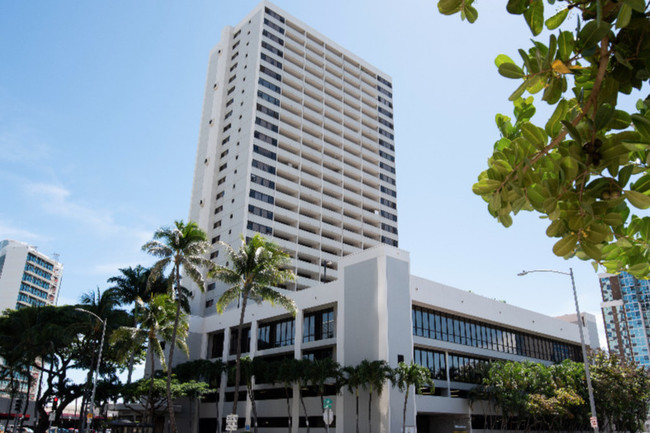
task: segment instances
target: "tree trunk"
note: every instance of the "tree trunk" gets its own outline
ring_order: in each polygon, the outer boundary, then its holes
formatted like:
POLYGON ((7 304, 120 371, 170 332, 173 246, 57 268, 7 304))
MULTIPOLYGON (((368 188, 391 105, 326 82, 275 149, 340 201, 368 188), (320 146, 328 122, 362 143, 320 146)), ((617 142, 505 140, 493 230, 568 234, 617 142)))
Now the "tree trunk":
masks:
POLYGON ((311 432, 310 431, 310 426, 306 407, 302 394, 302 390, 301 392, 302 387, 300 383, 298 387, 299 390, 300 400, 305 415, 305 419, 307 431, 307 433, 311 432))
POLYGON ((247 385, 249 397, 251 401, 252 410, 253 418, 253 429, 254 433, 258 433, 257 413, 255 400, 254 395, 252 388, 252 384, 247 385))
POLYGON ((247 289, 246 286, 242 292, 242 302, 239 325, 238 326, 237 351, 236 360, 235 383, 234 400, 233 398, 232 414, 237 414, 237 408, 239 393, 239 387, 241 371, 240 369, 241 353, 242 331, 244 319, 248 296, 247 295, 247 289))
MULTIPOLYGON (((128 368, 127 385, 131 384, 132 380, 132 375, 134 367, 135 357, 135 353, 136 352, 132 351, 129 358, 128 368)), ((138 324, 137 319, 138 308, 138 304, 136 301, 134 308, 133 315, 134 313, 133 327, 136 328, 138 324)))
POLYGON ((173 357, 177 334, 181 311, 181 297, 180 274, 180 263, 175 263, 176 283, 177 308, 171 340, 167 362, 167 382, 166 380, 168 410, 169 416, 169 423, 172 433, 178 433, 174 415, 174 410, 171 392, 172 369, 173 357))
MULTIPOLYGON (((150 382, 147 400, 147 405, 150 406, 144 410, 149 409, 150 413, 150 420, 149 422, 153 425, 155 422, 155 406, 153 400, 154 377, 155 373, 154 358, 154 352, 151 344, 149 344, 150 360, 151 369, 150 378, 150 382)), ((152 337, 155 338, 155 335, 152 337)))
POLYGON ((368 409, 368 419, 369 433, 372 433, 372 428, 371 413, 372 397, 373 391, 372 393, 372 388, 370 388, 369 396, 368 409))
POLYGON ((292 414, 289 395, 288 387, 285 385, 284 387, 285 391, 288 415, 288 433, 291 433, 292 429, 292 414))
POLYGON ((409 395, 410 387, 411 386, 407 385, 405 395, 405 397, 403 409, 403 420, 402 433, 405 433, 406 421, 407 404, 409 395))
POLYGON ((359 396, 358 389, 359 388, 355 389, 356 409, 356 433, 359 433, 359 396))

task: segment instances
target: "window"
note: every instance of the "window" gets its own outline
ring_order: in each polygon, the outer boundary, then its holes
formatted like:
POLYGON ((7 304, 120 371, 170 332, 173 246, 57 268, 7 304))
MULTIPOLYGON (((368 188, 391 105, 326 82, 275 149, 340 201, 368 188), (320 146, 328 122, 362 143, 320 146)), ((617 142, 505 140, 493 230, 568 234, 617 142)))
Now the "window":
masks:
POLYGON ((379 153, 380 156, 392 162, 396 161, 395 160, 394 156, 391 155, 387 153, 380 150, 379 153))
POLYGON ((264 24, 272 28, 282 34, 284 34, 284 28, 274 23, 266 18, 264 18, 264 24))
POLYGON ((282 58, 283 56, 283 52, 272 45, 266 42, 267 41, 262 41, 262 47, 266 49, 277 56, 282 58))
POLYGON ((226 179, 225 175, 222 179, 221 177, 217 182, 217 185, 220 185, 224 183, 226 179))
POLYGON ((393 125, 394 124, 380 117, 378 119, 379 123, 380 123, 390 128, 390 129, 394 129, 393 125))
POLYGON ((210 358, 220 358, 223 356, 224 342, 224 332, 218 332, 210 335, 209 339, 211 348, 210 353, 211 353, 210 358))
POLYGON ((275 161, 277 157, 275 153, 271 151, 257 145, 254 145, 253 150, 254 152, 271 159, 275 161))
POLYGON ((397 196, 396 191, 393 190, 383 186, 380 186, 380 188, 381 192, 392 196, 395 197, 397 196))
POLYGON ((229 151, 227 148, 225 151, 221 153, 220 157, 223 158, 229 153, 229 151))
POLYGON ((395 179, 389 176, 382 173, 380 173, 380 179, 393 185, 396 185, 396 183, 395 179))
POLYGON ((205 308, 208 308, 214 305, 214 299, 210 299, 205 302, 205 308))
POLYGON ((225 114, 224 119, 225 120, 226 120, 230 117, 232 116, 233 112, 231 109, 229 112, 225 114))
POLYGON ((264 142, 272 145, 277 147, 277 140, 269 136, 258 131, 254 131, 254 137, 264 142))
POLYGON ((257 232, 263 235, 272 235, 272 229, 271 227, 256 223, 252 221, 248 221, 247 225, 247 229, 252 231, 257 232))
POLYGON ((238 64, 236 63, 232 65, 230 69, 230 73, 231 72, 236 68, 238 64))
POLYGON ((233 104, 234 100, 234 99, 231 98, 226 104, 226 108, 233 104))
POLYGON ((278 67, 276 68, 282 69, 282 63, 269 56, 264 53, 261 53, 261 58, 262 60, 267 62, 273 66, 278 67))
POLYGON ((396 203, 384 198, 380 198, 380 200, 381 204, 389 207, 393 209, 396 209, 396 203))
POLYGON ((251 176, 251 182, 267 187, 273 189, 275 189, 275 183, 260 176, 253 174, 251 176))
POLYGON ((397 216, 393 214, 382 210, 380 213, 382 217, 393 221, 397 221, 397 216))
POLYGON ((223 128, 223 132, 224 132, 230 129, 231 128, 231 124, 230 123, 223 128))
POLYGON ((260 65, 260 72, 261 72, 279 81, 281 81, 282 77, 281 74, 277 73, 270 69, 262 65, 260 65))
POLYGON ((227 95, 231 95, 235 90, 235 87, 233 87, 229 89, 227 93, 227 95))
POLYGON ((231 60, 233 60, 238 56, 239 52, 235 52, 231 57, 231 60))
POLYGON ((390 140, 394 140, 394 136, 393 134, 386 131, 381 128, 379 128, 379 134, 380 134, 386 137, 392 139, 390 140))
POLYGON ((213 224, 213 229, 215 229, 221 226, 221 220, 217 221, 213 224))
POLYGON ((282 16, 268 8, 269 7, 265 7, 265 13, 274 18, 280 22, 284 24, 285 23, 285 19, 282 16))
POLYGON ((220 166, 218 171, 220 172, 226 169, 227 167, 227 163, 224 164, 220 166))
MULTIPOLYGON (((242 326, 241 352, 246 353, 250 352, 250 341, 251 337, 250 333, 251 329, 250 324, 242 326)), ((230 334, 230 355, 237 355, 238 328, 237 327, 232 327, 230 334)))
POLYGON ((381 83, 392 89, 392 84, 388 81, 380 76, 377 76, 377 80, 381 83))
POLYGON ((387 106, 391 108, 393 108, 393 106, 391 102, 381 96, 378 96, 378 101, 387 106))
POLYGON ((274 132, 278 132, 278 126, 275 125, 270 122, 267 121, 258 117, 256 117, 255 123, 274 132))
POLYGON ((395 168, 391 165, 384 163, 380 161, 380 168, 394 174, 395 172, 395 168))
POLYGON ((257 111, 258 111, 276 119, 279 119, 279 113, 263 105, 259 104, 257 104, 257 111))
POLYGON ((222 140, 222 145, 227 144, 225 143, 229 142, 230 138, 230 136, 226 137, 226 138, 222 140))
POLYGON ((390 98, 392 98, 392 93, 388 91, 381 86, 377 85, 377 90, 390 98))
POLYGON ((397 235, 398 233, 398 232, 397 228, 387 224, 383 223, 381 223, 381 226, 382 230, 387 231, 389 232, 397 235))
POLYGON ((213 237, 211 241, 212 245, 213 244, 217 243, 220 239, 220 235, 213 237))
POLYGON ((392 119, 393 118, 393 114, 389 111, 379 106, 378 107, 378 112, 392 119))
POLYGON ((328 309, 307 313, 305 313, 303 321, 303 342, 317 341, 334 337, 334 329, 335 325, 334 318, 334 311, 332 307, 328 309))
POLYGON ((251 189, 249 195, 250 197, 267 203, 272 204, 274 203, 274 199, 273 197, 263 193, 251 189))
POLYGON ((390 245, 396 247, 398 247, 398 243, 397 241, 387 237, 383 236, 381 238, 381 242, 385 244, 390 245))
POLYGON ((265 29, 263 31, 263 36, 268 38, 274 42, 275 42, 282 46, 284 45, 284 40, 281 38, 269 32, 265 29))
POLYGON ((280 104, 280 100, 276 98, 271 96, 260 90, 258 90, 258 97, 259 97, 277 106, 281 105, 280 104))
POLYGON ((380 138, 378 141, 379 141, 379 145, 386 148, 391 150, 394 151, 395 149, 394 145, 391 144, 385 141, 380 138))
POLYGON ((219 253, 219 251, 213 251, 210 255, 210 259, 214 259, 218 257, 219 253))
POLYGON ((280 93, 281 93, 281 91, 280 87, 269 82, 261 77, 260 77, 258 81, 259 84, 275 92, 280 93))
POLYGON ((280 320, 265 324, 260 324, 258 331, 257 347, 261 350, 292 345, 294 344, 295 336, 295 319, 291 318, 291 319, 280 320))
POLYGON ((252 162, 252 167, 254 167, 271 174, 275 174, 275 167, 272 166, 268 164, 266 164, 255 159, 253 159, 252 162))
POLYGON ((268 219, 273 219, 273 212, 249 204, 248 209, 249 213, 268 219))
POLYGON ((214 214, 217 214, 223 211, 223 206, 220 206, 216 208, 214 214))
POLYGON ((234 50, 240 43, 240 41, 237 41, 234 45, 233 43, 232 49, 234 50))

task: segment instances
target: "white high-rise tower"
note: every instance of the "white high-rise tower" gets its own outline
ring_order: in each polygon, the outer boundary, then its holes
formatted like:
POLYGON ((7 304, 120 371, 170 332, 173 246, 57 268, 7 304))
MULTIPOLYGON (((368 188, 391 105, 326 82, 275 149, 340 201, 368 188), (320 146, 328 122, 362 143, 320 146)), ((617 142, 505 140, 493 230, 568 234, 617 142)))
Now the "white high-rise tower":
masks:
MULTIPOLYGON (((210 55, 189 219, 196 221, 214 243, 211 257, 216 263, 225 264, 227 260, 219 251, 218 240, 224 241, 238 248, 241 233, 248 237, 258 232, 277 243, 291 255, 293 269, 298 278, 288 289, 299 290, 337 279, 337 263, 341 257, 379 244, 398 245, 393 119, 392 86, 388 76, 270 3, 263 2, 237 26, 224 28, 220 41, 210 55)), ((219 290, 209 290, 204 295, 195 297, 192 313, 200 315, 212 314, 219 290)))

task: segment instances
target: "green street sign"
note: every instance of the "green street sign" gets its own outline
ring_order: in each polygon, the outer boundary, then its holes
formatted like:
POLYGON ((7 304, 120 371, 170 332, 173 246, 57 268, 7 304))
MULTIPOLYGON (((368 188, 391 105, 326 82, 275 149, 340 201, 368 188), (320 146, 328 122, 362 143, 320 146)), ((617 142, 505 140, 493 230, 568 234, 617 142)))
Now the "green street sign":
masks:
POLYGON ((332 408, 332 400, 329 398, 325 398, 323 404, 323 409, 328 409, 332 408))

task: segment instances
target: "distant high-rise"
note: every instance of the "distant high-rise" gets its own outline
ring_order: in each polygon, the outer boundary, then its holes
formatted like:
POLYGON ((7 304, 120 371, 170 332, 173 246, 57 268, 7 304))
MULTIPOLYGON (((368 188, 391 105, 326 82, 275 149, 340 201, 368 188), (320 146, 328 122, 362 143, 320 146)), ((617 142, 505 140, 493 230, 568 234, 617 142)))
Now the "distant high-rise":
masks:
MULTIPOLYGON (((387 75, 271 4, 264 1, 237 26, 224 28, 220 41, 210 55, 189 217, 208 233, 213 245, 211 260, 224 265, 228 259, 221 254, 217 242, 224 241, 237 248, 241 233, 248 237, 258 232, 274 241, 290 254, 297 281, 286 288, 300 290, 338 279, 338 262, 341 257, 382 243, 398 247, 392 84, 387 75)), ((218 290, 210 290, 202 297, 196 296, 193 312, 200 315, 213 313, 218 290)))
POLYGON ((39 252, 36 248, 25 243, 12 240, 3 240, 0 244, 0 312, 8 308, 15 309, 28 306, 40 306, 57 304, 63 266, 58 260, 49 257, 39 252))
POLYGON ((604 274, 599 275, 603 301, 601 305, 604 321, 609 350, 614 353, 629 361, 633 361, 639 366, 650 367, 650 282, 646 280, 640 280, 627 273, 622 273, 618 275, 604 274))

